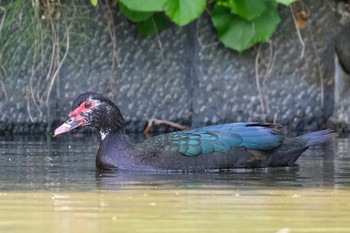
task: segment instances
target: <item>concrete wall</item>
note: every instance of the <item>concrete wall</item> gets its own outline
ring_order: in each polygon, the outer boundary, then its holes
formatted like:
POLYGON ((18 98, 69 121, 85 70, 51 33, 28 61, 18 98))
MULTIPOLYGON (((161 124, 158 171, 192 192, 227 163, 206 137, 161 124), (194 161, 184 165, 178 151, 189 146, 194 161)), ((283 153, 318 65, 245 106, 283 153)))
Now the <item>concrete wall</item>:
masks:
MULTIPOLYGON (((48 122, 53 121, 53 127, 66 118, 75 97, 81 93, 90 90, 103 93, 117 103, 124 115, 130 131, 141 131, 149 118, 154 117, 166 119, 196 127, 201 125, 240 121, 269 121, 284 125, 292 130, 311 130, 326 127, 334 111, 334 37, 339 29, 339 21, 336 15, 336 5, 331 1, 304 1, 304 6, 309 15, 306 28, 300 31, 305 48, 302 56, 302 46, 296 31, 290 9, 285 7, 281 8, 282 20, 270 43, 262 44, 240 54, 224 47, 215 40, 215 32, 206 13, 198 20, 185 27, 170 26, 156 36, 144 37, 140 36, 133 25, 104 4, 95 9, 86 2, 79 6, 80 18, 89 17, 94 20, 73 22, 71 32, 78 27, 89 37, 88 43, 80 44, 72 33, 69 54, 56 78, 47 75, 48 62, 43 62, 43 66, 33 76, 32 63, 24 64, 16 78, 9 78, 2 71, 0 94, 0 131, 25 132, 44 132, 48 122), (258 52, 261 56, 258 62, 260 89, 257 84, 256 59, 258 52)), ((63 58, 66 50, 62 49, 56 64, 63 58)))

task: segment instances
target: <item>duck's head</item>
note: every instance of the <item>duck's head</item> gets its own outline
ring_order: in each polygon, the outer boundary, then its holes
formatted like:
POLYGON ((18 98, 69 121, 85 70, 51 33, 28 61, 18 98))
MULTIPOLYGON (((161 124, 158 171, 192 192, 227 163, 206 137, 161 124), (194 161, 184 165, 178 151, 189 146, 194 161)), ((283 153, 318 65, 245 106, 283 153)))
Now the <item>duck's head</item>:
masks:
POLYGON ((54 131, 54 136, 65 133, 82 126, 91 126, 97 128, 100 132, 103 137, 111 132, 117 132, 124 133, 124 120, 122 115, 119 109, 112 101, 105 97, 100 94, 92 92, 87 92, 78 96, 73 103, 72 109, 68 116, 68 119, 60 126, 54 131))

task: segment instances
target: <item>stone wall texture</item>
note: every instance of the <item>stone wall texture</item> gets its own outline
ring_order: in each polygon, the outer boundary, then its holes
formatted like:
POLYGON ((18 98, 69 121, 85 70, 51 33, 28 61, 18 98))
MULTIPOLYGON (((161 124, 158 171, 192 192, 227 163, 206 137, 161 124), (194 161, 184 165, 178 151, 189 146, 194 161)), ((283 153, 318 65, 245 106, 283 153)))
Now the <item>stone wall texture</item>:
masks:
MULTIPOLYGON (((0 132, 26 133, 33 132, 45 132, 49 122, 53 128, 65 119, 76 96, 88 90, 102 93, 117 103, 126 119, 128 130, 136 132, 142 131, 148 119, 154 117, 173 121, 197 127, 202 125, 240 121, 268 121, 283 125, 292 130, 313 130, 329 126, 329 119, 335 111, 334 90, 334 37, 341 28, 337 15, 335 2, 304 0, 303 5, 309 15, 306 29, 300 30, 302 42, 298 36, 291 13, 291 9, 286 7, 280 9, 282 20, 270 43, 258 45, 243 53, 238 53, 226 48, 217 41, 207 12, 198 20, 184 27, 170 26, 155 36, 143 37, 138 34, 134 25, 116 13, 113 9, 101 3, 96 9, 89 5, 89 1, 82 1, 79 6, 79 20, 72 21, 70 33, 75 30, 83 31, 88 39, 81 43, 72 32, 70 40, 69 52, 56 77, 47 75, 51 57, 43 56, 40 61, 43 65, 33 73, 33 60, 19 67, 16 77, 7 77, 5 72, 0 72, 0 132)), ((59 61, 63 59, 68 46, 64 46, 56 62, 56 66, 60 65, 59 61)), ((24 45, 23 56, 29 52, 24 45)), ((61 31, 63 40, 67 35, 61 31)))

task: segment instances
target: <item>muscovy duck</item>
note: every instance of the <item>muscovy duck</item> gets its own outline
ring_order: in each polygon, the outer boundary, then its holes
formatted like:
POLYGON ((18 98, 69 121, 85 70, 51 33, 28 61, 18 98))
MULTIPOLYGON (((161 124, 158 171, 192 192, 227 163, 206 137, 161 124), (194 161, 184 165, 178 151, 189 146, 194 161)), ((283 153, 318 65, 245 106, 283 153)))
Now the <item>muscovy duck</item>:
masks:
POLYGON ((175 132, 149 138, 142 143, 133 144, 125 132, 124 120, 120 110, 112 101, 98 93, 88 92, 77 97, 67 120, 55 130, 54 136, 70 131, 81 126, 91 126, 97 128, 102 136, 96 159, 96 167, 102 169, 138 170, 195 171, 205 171, 214 169, 257 168, 285 166, 292 166, 301 154, 310 146, 329 141, 338 135, 334 131, 328 130, 314 132, 293 138, 287 138, 279 131, 276 125, 266 123, 246 122, 215 125, 194 129, 175 132))

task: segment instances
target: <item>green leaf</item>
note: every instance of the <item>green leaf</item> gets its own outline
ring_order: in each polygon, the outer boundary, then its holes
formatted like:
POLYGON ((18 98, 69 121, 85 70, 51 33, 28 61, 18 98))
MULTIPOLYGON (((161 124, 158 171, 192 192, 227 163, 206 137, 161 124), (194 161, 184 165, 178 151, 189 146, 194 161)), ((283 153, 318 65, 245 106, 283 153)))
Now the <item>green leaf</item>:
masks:
POLYGON ((164 8, 166 15, 175 23, 180 26, 183 26, 187 24, 201 15, 204 10, 206 6, 207 0, 168 0, 165 5, 164 8))
POLYGON ((97 6, 98 2, 98 0, 90 0, 91 4, 95 7, 97 6))
POLYGON ((131 10, 137 11, 146 12, 163 11, 164 5, 168 0, 118 0, 122 3, 128 8, 131 10))
POLYGON ((162 13, 156 13, 153 15, 148 19, 144 21, 137 23, 136 27, 137 27, 138 32, 142 35, 146 36, 153 35, 157 33, 158 33, 169 24, 169 21, 166 16, 162 13))
POLYGON ((266 9, 266 0, 229 0, 228 5, 232 12, 247 20, 251 20, 260 16, 266 9))
POLYGON ((251 47, 258 42, 264 42, 268 41, 272 34, 275 30, 280 20, 277 9, 277 4, 274 2, 270 2, 265 6, 267 6, 265 12, 263 12, 261 16, 250 21, 244 19, 232 13, 229 8, 222 6, 218 4, 215 5, 211 15, 211 19, 215 28, 216 28, 218 38, 225 46, 238 51, 241 52, 251 47))
POLYGON ((251 22, 245 20, 231 13, 230 9, 216 4, 211 14, 211 19, 215 28, 216 28, 218 38, 225 46, 238 51, 241 52, 247 48, 251 47, 254 43, 254 33, 251 29, 251 22))
POLYGON ((281 20, 278 11, 277 6, 278 5, 273 2, 269 2, 267 5, 267 9, 262 15, 262 16, 257 19, 252 21, 255 29, 256 31, 255 41, 264 42, 268 42, 273 33, 276 29, 281 20))
POLYGON ((296 1, 297 0, 274 0, 278 3, 280 3, 287 6, 296 1))
POLYGON ((119 9, 122 14, 128 19, 133 22, 137 23, 138 22, 144 21, 151 17, 153 14, 153 12, 143 12, 135 11, 131 10, 125 6, 125 5, 120 2, 119 5, 119 9))

